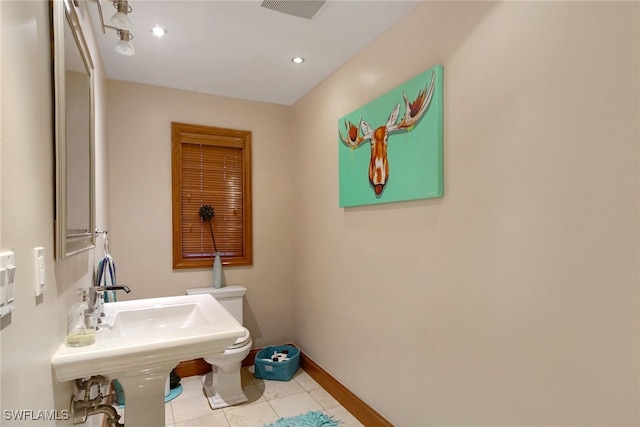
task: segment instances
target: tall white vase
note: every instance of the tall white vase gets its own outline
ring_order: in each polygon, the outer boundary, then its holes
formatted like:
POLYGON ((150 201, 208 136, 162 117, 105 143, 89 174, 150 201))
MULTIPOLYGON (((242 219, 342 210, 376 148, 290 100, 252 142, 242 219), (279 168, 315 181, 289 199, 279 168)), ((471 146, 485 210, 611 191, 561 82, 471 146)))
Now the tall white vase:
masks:
POLYGON ((213 270, 213 287, 217 289, 223 287, 222 282, 222 264, 219 252, 216 252, 214 257, 213 270))

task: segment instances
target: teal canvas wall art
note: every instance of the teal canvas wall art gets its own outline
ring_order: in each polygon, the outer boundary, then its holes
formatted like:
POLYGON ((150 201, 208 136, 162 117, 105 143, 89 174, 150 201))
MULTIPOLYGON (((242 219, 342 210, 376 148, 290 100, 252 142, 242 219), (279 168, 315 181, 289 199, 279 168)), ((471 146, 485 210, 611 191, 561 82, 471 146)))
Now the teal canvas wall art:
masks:
POLYGON ((338 124, 339 164, 339 202, 341 207, 345 207, 438 197, 443 197, 443 111, 442 88, 443 66, 437 65, 393 89, 371 102, 341 118, 338 124))

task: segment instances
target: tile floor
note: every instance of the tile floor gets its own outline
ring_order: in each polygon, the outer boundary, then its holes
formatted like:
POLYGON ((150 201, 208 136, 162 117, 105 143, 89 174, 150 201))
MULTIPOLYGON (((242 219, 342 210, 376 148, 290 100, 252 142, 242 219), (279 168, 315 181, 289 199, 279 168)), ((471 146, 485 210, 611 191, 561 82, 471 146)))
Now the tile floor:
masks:
POLYGON ((204 394, 200 377, 196 376, 181 379, 182 393, 173 400, 165 404, 165 414, 166 426, 177 427, 194 427, 198 426, 217 427, 260 427, 267 423, 271 423, 282 417, 289 417, 315 410, 323 411, 341 421, 340 427, 364 427, 361 423, 303 370, 299 369, 293 378, 287 382, 256 379, 253 375, 253 366, 242 368, 242 384, 249 401, 243 404, 230 407, 212 410, 204 394))

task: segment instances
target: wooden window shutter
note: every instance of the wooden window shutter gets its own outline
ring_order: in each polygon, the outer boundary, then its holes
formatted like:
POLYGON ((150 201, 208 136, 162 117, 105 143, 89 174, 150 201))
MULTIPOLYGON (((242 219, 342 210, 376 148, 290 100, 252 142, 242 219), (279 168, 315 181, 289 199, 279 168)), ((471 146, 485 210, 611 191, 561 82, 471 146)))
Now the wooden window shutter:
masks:
POLYGON ((188 268, 211 267, 214 253, 214 247, 208 223, 202 223, 198 212, 202 205, 212 205, 215 215, 211 223, 217 248, 225 265, 252 265, 251 190, 251 132, 178 123, 172 123, 173 268, 188 268))

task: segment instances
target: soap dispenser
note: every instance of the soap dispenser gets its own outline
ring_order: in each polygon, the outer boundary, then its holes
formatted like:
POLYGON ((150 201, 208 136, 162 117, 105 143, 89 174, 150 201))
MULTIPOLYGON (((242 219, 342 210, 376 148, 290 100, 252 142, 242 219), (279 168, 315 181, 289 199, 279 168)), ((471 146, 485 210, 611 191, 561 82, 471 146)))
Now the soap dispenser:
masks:
POLYGON ((96 325, 96 320, 95 312, 89 302, 89 289, 78 289, 78 300, 69 311, 67 332, 66 345, 70 347, 79 347, 89 345, 95 343, 96 325))

